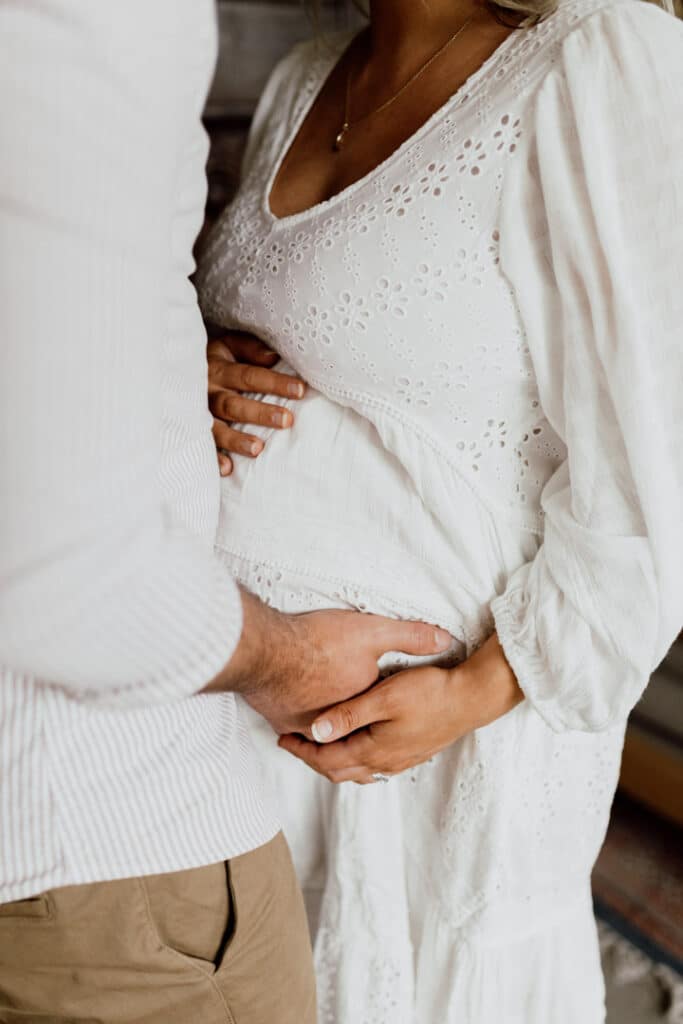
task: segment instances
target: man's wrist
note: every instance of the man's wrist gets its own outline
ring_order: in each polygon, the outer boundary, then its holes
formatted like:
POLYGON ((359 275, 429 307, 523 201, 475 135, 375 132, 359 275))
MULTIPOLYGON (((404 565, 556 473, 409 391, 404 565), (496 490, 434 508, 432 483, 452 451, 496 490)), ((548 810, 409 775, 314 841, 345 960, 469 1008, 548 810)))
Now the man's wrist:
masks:
POLYGON ((242 630, 238 644, 229 661, 221 672, 207 686, 203 692, 237 692, 245 695, 256 691, 268 683, 274 672, 281 670, 293 647, 292 628, 288 617, 270 608, 249 592, 240 587, 243 619, 242 630))

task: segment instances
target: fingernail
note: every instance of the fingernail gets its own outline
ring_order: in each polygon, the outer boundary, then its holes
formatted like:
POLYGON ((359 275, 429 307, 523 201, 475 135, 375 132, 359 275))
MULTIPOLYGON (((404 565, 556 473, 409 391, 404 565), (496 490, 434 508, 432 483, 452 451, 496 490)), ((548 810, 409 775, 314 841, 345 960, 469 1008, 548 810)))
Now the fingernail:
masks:
POLYGON ((296 381, 294 381, 288 384, 287 391, 289 396, 297 398, 303 397, 304 390, 303 383, 296 381))
POLYGON ((287 426, 289 423, 292 415, 285 411, 273 414, 273 422, 274 422, 281 426, 287 426))
POLYGON ((333 730, 333 724, 328 720, 323 719, 313 724, 311 730, 315 741, 319 743, 325 742, 332 734, 333 730))
POLYGON ((252 455, 258 455, 262 449, 262 445, 258 442, 254 442, 249 445, 249 450, 252 455))
POLYGON ((435 645, 439 651, 446 651, 450 646, 452 641, 452 637, 447 631, 440 629, 436 629, 434 632, 434 639, 435 645))

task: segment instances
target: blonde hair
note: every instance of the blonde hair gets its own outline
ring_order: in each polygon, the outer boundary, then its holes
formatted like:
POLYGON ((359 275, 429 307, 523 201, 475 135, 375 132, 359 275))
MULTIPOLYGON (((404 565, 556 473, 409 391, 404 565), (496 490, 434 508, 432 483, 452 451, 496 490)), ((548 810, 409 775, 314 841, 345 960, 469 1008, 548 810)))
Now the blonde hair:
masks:
MULTIPOLYGON (((511 23, 526 27, 544 19, 556 11, 561 0, 482 0, 485 5, 497 19, 507 24, 511 23)), ((659 6, 668 12, 674 15, 678 13, 676 9, 676 0, 652 0, 659 6)), ((367 15, 367 8, 362 0, 353 0, 354 5, 363 13, 367 15)))

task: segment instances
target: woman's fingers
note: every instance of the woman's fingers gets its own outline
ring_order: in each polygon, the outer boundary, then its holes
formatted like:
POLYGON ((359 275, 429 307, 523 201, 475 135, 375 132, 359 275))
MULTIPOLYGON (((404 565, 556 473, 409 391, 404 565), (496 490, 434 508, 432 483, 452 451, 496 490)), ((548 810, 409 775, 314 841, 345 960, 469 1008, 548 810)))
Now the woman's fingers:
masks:
POLYGON ((391 692, 390 684, 381 684, 357 697, 328 709, 312 724, 311 733, 316 742, 321 744, 337 741, 363 728, 391 718, 390 696, 391 692))
POLYGON ((213 360, 233 363, 235 359, 230 349, 222 339, 213 339, 208 341, 206 351, 207 355, 207 359, 210 363, 213 360))
POLYGON ((355 766, 352 768, 336 772, 330 772, 328 776, 329 780, 336 784, 340 784, 344 782, 353 782, 360 785, 367 785, 376 783, 377 781, 366 769, 361 766, 355 766))
POLYGON ((241 392, 295 399, 303 397, 306 387, 301 379, 269 369, 278 361, 278 355, 256 337, 242 332, 230 332, 218 335, 213 331, 213 336, 207 345, 209 407, 214 417, 213 433, 218 452, 219 469, 222 476, 228 476, 234 467, 229 453, 257 456, 263 450, 263 441, 231 427, 231 423, 251 424, 279 429, 292 427, 294 419, 292 412, 275 404, 244 397, 241 392))
POLYGON ((232 473, 233 465, 232 459, 224 452, 219 450, 217 453, 218 459, 219 470, 221 477, 227 477, 232 473))
POLYGON ((290 410, 277 405, 246 398, 233 392, 220 390, 212 392, 209 396, 209 407, 214 417, 229 423, 243 423, 283 429, 293 426, 294 418, 290 410))
POLYGON ((214 418, 213 429, 214 438, 219 454, 226 453, 238 454, 253 457, 259 455, 263 449, 264 443, 261 439, 232 428, 220 420, 214 418))
POLYGON ((305 390, 304 382, 290 375, 262 367, 227 361, 221 358, 209 357, 209 381, 212 389, 217 388, 297 399, 303 397, 305 390))
POLYGON ((281 736, 279 746, 306 763, 309 767, 333 781, 371 781, 373 772, 372 759, 376 753, 374 743, 368 733, 362 733, 329 746, 319 746, 296 735, 281 736))
POLYGON ((220 339, 227 345, 236 360, 254 365, 269 367, 278 361, 279 355, 260 340, 252 335, 239 332, 232 332, 220 339))
POLYGON ((227 331, 209 322, 205 323, 209 340, 207 351, 209 355, 222 351, 223 355, 227 354, 230 358, 257 365, 270 367, 279 360, 279 356, 263 341, 251 334, 239 331, 227 331))

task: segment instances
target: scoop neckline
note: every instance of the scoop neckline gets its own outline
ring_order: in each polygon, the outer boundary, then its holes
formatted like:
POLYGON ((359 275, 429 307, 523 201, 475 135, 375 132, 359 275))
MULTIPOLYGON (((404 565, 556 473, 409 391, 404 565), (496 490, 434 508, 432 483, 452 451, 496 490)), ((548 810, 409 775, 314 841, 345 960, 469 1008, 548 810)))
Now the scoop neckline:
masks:
POLYGON ((473 99, 483 80, 494 66, 522 39, 534 32, 535 26, 525 29, 514 29, 495 49, 490 55, 444 102, 420 127, 383 160, 368 172, 332 196, 298 212, 281 217, 276 216, 271 209, 270 198, 275 181, 300 130, 332 73, 360 33, 354 32, 340 51, 335 49, 329 61, 318 58, 322 63, 320 75, 309 96, 294 119, 268 175, 262 196, 261 209, 271 226, 295 225, 335 207, 368 185, 387 170, 394 162, 398 162, 409 149, 420 141, 457 105, 464 107, 473 99))

